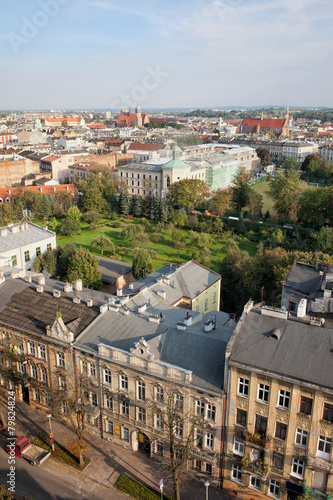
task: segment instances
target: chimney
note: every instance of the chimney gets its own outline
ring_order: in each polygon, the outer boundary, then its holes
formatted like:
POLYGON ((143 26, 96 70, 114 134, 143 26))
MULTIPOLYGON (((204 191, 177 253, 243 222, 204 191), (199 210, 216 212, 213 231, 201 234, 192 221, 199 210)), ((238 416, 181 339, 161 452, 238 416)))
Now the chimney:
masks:
POLYGON ((129 289, 133 290, 134 288, 134 283, 130 283, 129 285, 129 289))
POLYGON ((74 296, 73 299, 73 303, 80 304, 81 300, 80 297, 76 296, 74 296))
POLYGON ((53 297, 58 298, 62 297, 61 296, 61 291, 59 290, 53 290, 53 297))
POLYGON ((74 285, 74 289, 77 291, 82 291, 82 279, 79 279, 75 281, 74 285))
POLYGON ((38 285, 45 285, 45 277, 43 276, 39 276, 38 275, 37 280, 38 285))
POLYGON ((43 286, 38 285, 36 288, 36 290, 38 293, 42 293, 44 289, 43 286))
POLYGON ((117 296, 122 296, 123 294, 123 290, 121 288, 117 288, 117 296))
POLYGON ((64 291, 65 293, 69 293, 73 291, 73 287, 72 284, 68 283, 66 283, 66 285, 64 287, 64 291))
POLYGON ((87 299, 86 303, 87 307, 92 307, 93 305, 93 300, 91 299, 87 299))

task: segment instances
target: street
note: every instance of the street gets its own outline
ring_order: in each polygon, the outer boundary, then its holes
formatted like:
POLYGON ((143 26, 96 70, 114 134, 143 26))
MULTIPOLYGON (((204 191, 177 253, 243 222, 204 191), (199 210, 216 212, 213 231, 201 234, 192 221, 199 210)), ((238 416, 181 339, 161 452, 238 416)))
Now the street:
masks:
MULTIPOLYGON (((124 500, 124 496, 100 485, 76 472, 56 463, 50 459, 40 466, 31 466, 22 458, 16 457, 16 486, 15 491, 34 500, 99 500, 102 498, 105 500, 124 500)), ((0 482, 9 486, 7 483, 9 469, 7 453, 1 447, 0 452, 0 482)))

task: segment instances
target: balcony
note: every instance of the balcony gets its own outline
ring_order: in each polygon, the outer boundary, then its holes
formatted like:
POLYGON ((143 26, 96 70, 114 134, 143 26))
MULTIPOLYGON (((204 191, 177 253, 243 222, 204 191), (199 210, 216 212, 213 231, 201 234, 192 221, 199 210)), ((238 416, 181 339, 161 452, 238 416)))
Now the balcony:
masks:
POLYGON ((322 458, 310 455, 309 455, 307 459, 307 465, 321 470, 332 474, 333 472, 333 465, 331 465, 329 461, 327 461, 322 458))
POLYGON ((313 489, 306 487, 306 482, 304 482, 303 491, 303 498, 307 498, 313 500, 313 499, 324 500, 332 500, 333 495, 333 491, 331 489, 331 493, 329 495, 325 493, 315 489, 313 489))
POLYGON ((265 451, 268 451, 270 446, 271 440, 271 438, 265 437, 258 433, 253 434, 246 430, 244 431, 243 432, 243 437, 246 444, 253 444, 257 446, 259 446, 265 449, 265 451))
POLYGON ((244 456, 241 461, 242 465, 242 470, 244 473, 253 474, 262 478, 262 480, 266 480, 269 470, 269 465, 264 465, 263 461, 261 460, 256 460, 252 462, 249 457, 248 455, 244 455, 244 456))
POLYGON ((217 453, 211 454, 200 449, 192 447, 190 451, 190 455, 198 459, 209 463, 213 465, 216 465, 217 461, 217 453))

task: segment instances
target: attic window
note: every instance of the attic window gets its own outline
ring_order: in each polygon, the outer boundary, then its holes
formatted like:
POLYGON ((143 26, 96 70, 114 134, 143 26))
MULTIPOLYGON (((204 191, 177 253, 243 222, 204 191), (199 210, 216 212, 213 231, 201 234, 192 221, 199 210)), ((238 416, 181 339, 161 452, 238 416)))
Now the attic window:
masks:
POLYGON ((272 338, 277 339, 275 340, 280 340, 282 334, 280 330, 278 329, 274 329, 270 336, 272 338))
POLYGON ((140 352, 140 354, 143 355, 144 353, 144 351, 141 347, 140 352))

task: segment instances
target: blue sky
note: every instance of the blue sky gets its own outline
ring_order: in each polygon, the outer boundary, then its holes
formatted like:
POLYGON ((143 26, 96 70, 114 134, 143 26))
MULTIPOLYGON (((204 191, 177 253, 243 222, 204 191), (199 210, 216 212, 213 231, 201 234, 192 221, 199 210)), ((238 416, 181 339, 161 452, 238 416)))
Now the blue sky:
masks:
POLYGON ((333 78, 332 54, 333 50, 333 4, 332 0, 129 0, 17 0, 1 5, 1 88, 0 109, 22 109, 104 108, 133 106, 138 99, 143 108, 249 105, 333 106, 332 84, 333 78))

